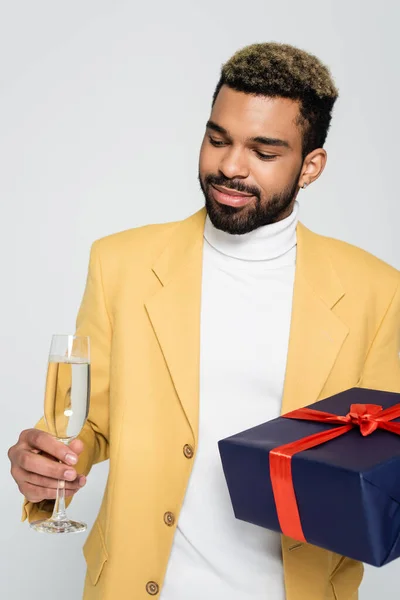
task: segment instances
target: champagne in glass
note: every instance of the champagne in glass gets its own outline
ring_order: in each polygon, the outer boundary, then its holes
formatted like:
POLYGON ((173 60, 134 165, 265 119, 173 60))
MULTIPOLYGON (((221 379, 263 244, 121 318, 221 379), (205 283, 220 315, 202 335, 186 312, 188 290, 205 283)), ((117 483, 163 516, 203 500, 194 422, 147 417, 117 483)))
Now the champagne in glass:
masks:
MULTIPOLYGON (((78 436, 84 425, 88 415, 90 396, 90 342, 88 337, 68 335, 54 335, 52 339, 49 358, 44 403, 44 416, 48 432, 55 438, 67 445, 78 436)), ((53 513, 50 519, 31 522, 30 527, 39 532, 54 533, 72 533, 85 531, 87 527, 85 523, 69 520, 66 514, 65 505, 65 481, 58 481, 57 494, 53 513)))

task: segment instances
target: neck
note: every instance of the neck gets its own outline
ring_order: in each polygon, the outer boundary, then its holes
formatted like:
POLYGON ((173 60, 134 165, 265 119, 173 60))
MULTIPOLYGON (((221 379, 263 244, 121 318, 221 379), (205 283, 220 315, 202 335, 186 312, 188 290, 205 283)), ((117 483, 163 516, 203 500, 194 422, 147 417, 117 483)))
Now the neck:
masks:
POLYGON ((282 256, 291 250, 296 246, 296 229, 298 221, 298 216, 299 206, 297 200, 293 206, 293 210, 289 216, 278 222, 260 227, 246 234, 240 235, 231 234, 215 228, 207 214, 205 223, 204 236, 207 241, 213 248, 221 253, 234 258, 249 261, 255 261, 270 260, 282 256))

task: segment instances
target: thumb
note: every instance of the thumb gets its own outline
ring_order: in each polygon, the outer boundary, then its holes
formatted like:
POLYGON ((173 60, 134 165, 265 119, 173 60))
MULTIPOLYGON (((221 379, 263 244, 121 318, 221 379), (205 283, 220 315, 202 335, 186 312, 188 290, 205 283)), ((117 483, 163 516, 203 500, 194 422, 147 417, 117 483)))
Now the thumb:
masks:
POLYGON ((69 447, 75 454, 79 456, 83 450, 84 448, 84 444, 82 441, 78 439, 74 439, 69 445, 69 447))

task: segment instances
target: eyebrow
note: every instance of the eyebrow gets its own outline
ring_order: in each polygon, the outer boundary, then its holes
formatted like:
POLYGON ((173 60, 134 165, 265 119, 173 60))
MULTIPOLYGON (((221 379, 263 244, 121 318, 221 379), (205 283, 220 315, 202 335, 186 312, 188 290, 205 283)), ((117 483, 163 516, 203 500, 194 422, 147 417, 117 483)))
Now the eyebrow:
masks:
MULTIPOLYGON (((282 147, 290 149, 291 147, 288 141, 276 138, 272 138, 263 136, 256 136, 258 137, 249 138, 249 141, 265 145, 278 147, 282 147)), ((228 131, 224 128, 213 121, 209 120, 205 127, 221 134, 231 137, 228 131)))

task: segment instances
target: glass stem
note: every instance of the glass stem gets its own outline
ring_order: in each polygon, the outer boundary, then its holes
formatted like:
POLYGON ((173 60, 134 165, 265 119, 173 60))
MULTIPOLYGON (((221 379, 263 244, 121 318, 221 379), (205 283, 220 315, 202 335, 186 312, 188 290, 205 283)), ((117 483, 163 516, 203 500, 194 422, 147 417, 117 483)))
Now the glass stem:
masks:
MULTIPOLYGON (((67 521, 67 517, 65 503, 65 480, 60 480, 58 481, 56 498, 53 513, 51 519, 58 522, 67 521)), ((62 461, 58 461, 61 463, 62 465, 62 461)))

